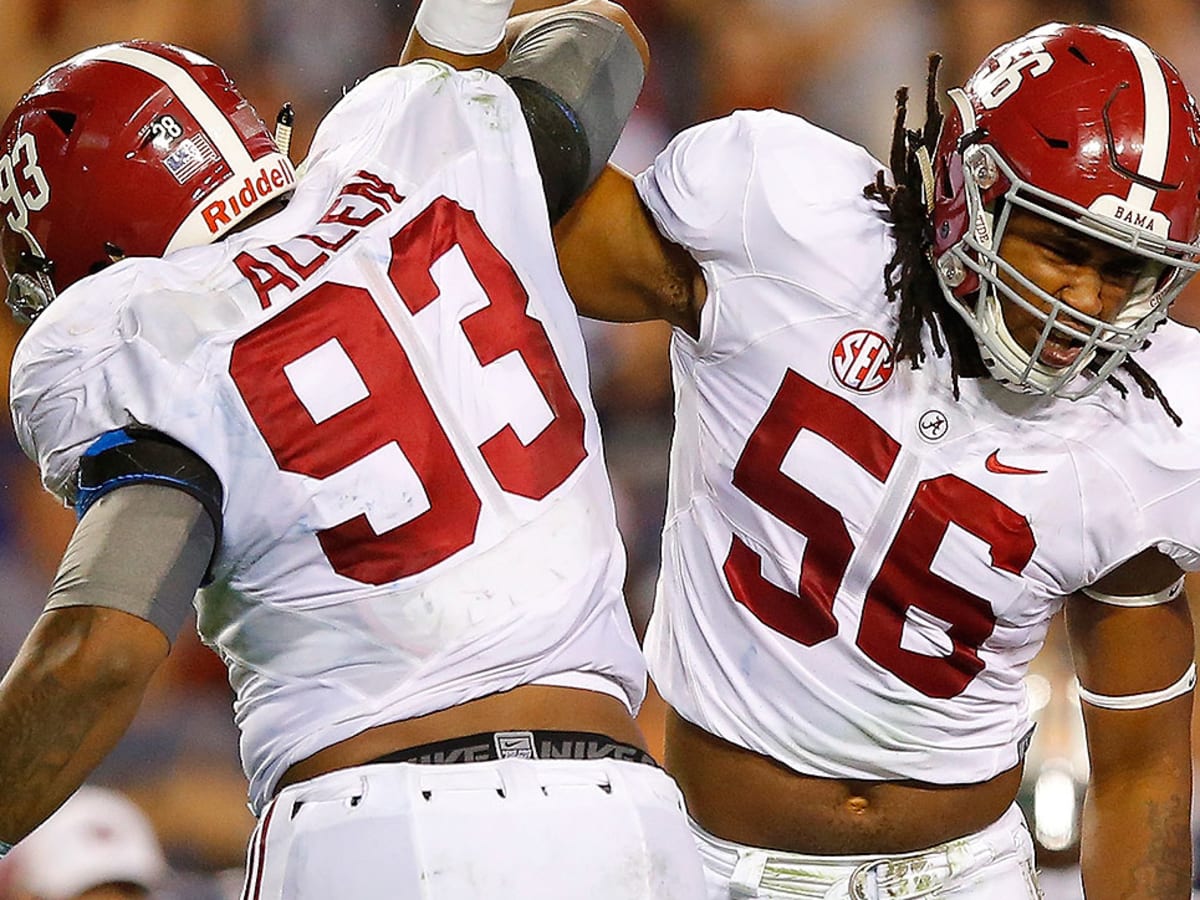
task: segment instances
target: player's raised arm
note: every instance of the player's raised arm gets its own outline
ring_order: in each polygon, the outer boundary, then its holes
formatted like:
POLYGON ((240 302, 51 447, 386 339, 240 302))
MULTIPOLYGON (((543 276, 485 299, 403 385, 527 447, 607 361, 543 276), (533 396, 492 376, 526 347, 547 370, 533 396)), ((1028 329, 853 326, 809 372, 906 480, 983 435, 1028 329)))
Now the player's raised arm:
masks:
POLYGON ((1187 600, 1182 589, 1182 574, 1159 553, 1143 554, 1117 571, 1118 584, 1110 578, 1101 585, 1113 593, 1092 590, 1072 596, 1067 608, 1067 622, 1079 680, 1090 763, 1089 783, 1083 818, 1082 864, 1084 885, 1089 898, 1184 898, 1191 895, 1191 714, 1195 677, 1193 629, 1187 600), (1156 593, 1146 592, 1145 585, 1170 584, 1156 593), (1131 579, 1139 573, 1145 574, 1137 588, 1131 579))
POLYGON ((492 68, 504 77, 520 101, 534 147, 552 221, 557 222, 601 173, 637 100, 649 61, 647 42, 623 8, 606 0, 580 0, 505 19, 514 4, 509 0, 427 0, 421 5, 401 63, 418 58, 433 58, 459 68, 492 68))
POLYGON ((647 66, 650 54, 644 37, 623 8, 605 0, 580 0, 514 16, 503 25, 503 16, 514 4, 484 0, 424 0, 400 62, 430 57, 460 68, 494 68, 515 84, 535 82, 556 92, 586 129, 588 165, 580 167, 580 144, 565 138, 554 117, 537 108, 536 98, 522 95, 554 219, 576 201, 556 228, 556 242, 563 276, 579 311, 586 316, 617 321, 637 321, 662 318, 693 333, 706 289, 693 258, 659 233, 639 197, 629 176, 612 166, 603 168, 636 98, 636 92, 613 113, 610 95, 622 97, 612 89, 629 82, 634 59, 626 47, 624 53, 613 52, 625 40, 647 66), (592 189, 577 200, 582 168, 592 189), (611 25, 620 26, 616 41, 611 25))

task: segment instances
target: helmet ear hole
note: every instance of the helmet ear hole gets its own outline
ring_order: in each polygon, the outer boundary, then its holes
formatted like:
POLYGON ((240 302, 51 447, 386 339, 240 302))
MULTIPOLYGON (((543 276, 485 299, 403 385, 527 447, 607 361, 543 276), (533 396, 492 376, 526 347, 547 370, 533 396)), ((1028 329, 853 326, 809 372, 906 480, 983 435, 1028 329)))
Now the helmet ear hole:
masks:
POLYGON ((66 137, 70 137, 75 127, 77 120, 76 114, 65 110, 50 110, 47 114, 50 119, 56 124, 66 137))

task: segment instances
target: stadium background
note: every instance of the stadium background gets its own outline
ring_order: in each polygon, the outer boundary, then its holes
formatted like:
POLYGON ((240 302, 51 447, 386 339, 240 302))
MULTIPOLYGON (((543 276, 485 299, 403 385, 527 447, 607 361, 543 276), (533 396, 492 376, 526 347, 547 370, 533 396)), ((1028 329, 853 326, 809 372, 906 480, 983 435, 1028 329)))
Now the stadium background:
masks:
MULTIPOLYGON (((932 48, 944 53, 943 86, 961 83, 975 63, 999 42, 1047 20, 1106 22, 1133 31, 1175 62, 1190 85, 1200 86, 1200 5, 1191 0, 988 0, 624 0, 650 41, 654 59, 650 80, 614 158, 627 169, 638 170, 681 128, 738 108, 774 106, 799 113, 886 156, 897 85, 923 85, 926 55, 932 48)), ((0 106, 8 110, 28 85, 50 65, 94 44, 133 37, 172 41, 194 48, 224 65, 266 119, 287 99, 298 111, 292 157, 299 161, 322 114, 360 77, 395 60, 411 22, 416 0, 86 0, 0 0, 0 106)), ((207 873, 239 869, 250 827, 223 669, 188 628, 159 677, 132 731, 94 779, 128 793, 151 817, 175 868, 207 878, 207 873)), ((628 599, 637 624, 643 625, 653 598, 671 422, 671 394, 665 350, 669 331, 662 325, 612 326, 586 322, 593 376, 629 559, 628 599)), ((7 416, 0 416, 0 581, 5 587, 0 614, 0 671, 7 667, 38 611, 75 518, 40 489, 35 468, 17 449, 7 416)), ((1083 768, 1077 710, 1071 702, 1069 665, 1059 637, 1037 661, 1036 694, 1048 699, 1030 765, 1067 774, 1057 782, 1060 808, 1069 803, 1083 768)), ((1049 803, 1045 843, 1067 845, 1057 853, 1043 846, 1044 865, 1067 864, 1047 877, 1047 900, 1073 898, 1069 815, 1049 803)), ((17 327, 0 315, 0 356, 4 386, 17 327)), ((661 705, 651 698, 641 718, 653 743, 661 741, 661 705)), ((1200 323, 1200 282, 1178 305, 1177 316, 1200 323)), ((172 896, 212 896, 180 885, 172 896)), ((548 0, 518 1, 518 9, 552 5, 548 0)), ((1200 579, 1193 578, 1191 595, 1200 599, 1200 579)))

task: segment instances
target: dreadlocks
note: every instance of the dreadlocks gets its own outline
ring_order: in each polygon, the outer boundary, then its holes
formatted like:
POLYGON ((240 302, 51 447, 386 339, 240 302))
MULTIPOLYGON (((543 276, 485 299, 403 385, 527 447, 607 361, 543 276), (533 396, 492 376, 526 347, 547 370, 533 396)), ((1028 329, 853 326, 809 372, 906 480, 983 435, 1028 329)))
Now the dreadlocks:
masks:
MULTIPOLYGON (((884 271, 884 285, 889 301, 899 303, 895 340, 897 361, 908 360, 915 370, 925 361, 923 330, 928 325, 934 353, 941 358, 949 350, 954 398, 959 398, 959 377, 981 377, 988 374, 970 327, 946 305, 930 257, 934 234, 932 210, 934 184, 931 161, 936 153, 943 117, 938 101, 937 77, 943 57, 935 52, 928 57, 924 125, 920 130, 907 128, 908 87, 900 87, 896 94, 896 111, 889 160, 895 186, 888 183, 886 171, 878 171, 875 181, 864 188, 865 197, 885 205, 897 246, 884 271)), ((1145 398, 1157 401, 1177 427, 1183 422, 1173 409, 1154 378, 1128 355, 1121 365, 1145 398)), ((1123 397, 1129 395, 1127 386, 1114 374, 1107 379, 1123 397)), ((1100 354, 1089 368, 1096 369, 1101 358, 1100 354)))
MULTIPOLYGON (((1125 370, 1131 377, 1143 396, 1149 400, 1156 400, 1167 415, 1177 427, 1182 426, 1182 419, 1175 411, 1154 378, 1130 356, 1127 356, 1119 368, 1125 370)), ((1120 379, 1114 375, 1110 375, 1108 380, 1118 391, 1122 397, 1127 396, 1128 390, 1120 379)))
POLYGON ((922 331, 928 326, 936 356, 950 352, 954 395, 959 396, 958 381, 960 377, 976 377, 987 374, 967 325, 946 309, 928 251, 933 244, 931 160, 936 149, 943 118, 937 99, 937 74, 943 58, 937 53, 929 55, 926 91, 926 112, 924 128, 917 130, 907 128, 908 87, 901 87, 896 94, 897 105, 889 164, 896 185, 888 185, 885 171, 879 171, 875 181, 864 189, 867 197, 885 204, 895 234, 896 249, 884 272, 885 290, 890 301, 899 303, 899 314, 895 338, 897 360, 907 360, 918 369, 925 359, 922 331))

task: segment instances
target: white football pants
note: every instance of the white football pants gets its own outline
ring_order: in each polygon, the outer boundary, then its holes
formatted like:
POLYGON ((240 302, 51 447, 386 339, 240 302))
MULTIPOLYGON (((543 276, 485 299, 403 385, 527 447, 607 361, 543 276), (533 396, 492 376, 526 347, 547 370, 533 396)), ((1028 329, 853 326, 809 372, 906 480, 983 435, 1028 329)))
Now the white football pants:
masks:
POLYGON ((642 763, 612 760, 505 760, 447 765, 396 763, 366 765, 334 772, 283 789, 264 811, 250 841, 244 900, 587 900, 703 900, 703 870, 675 782, 661 770, 642 763))
POLYGON ((707 887, 706 900, 743 900, 750 897, 777 900, 913 900, 920 898, 958 898, 964 900, 1035 900, 1042 896, 1036 882, 1033 844, 1020 809, 1014 804, 999 820, 975 834, 914 853, 870 856, 815 856, 749 847, 717 838, 691 823, 704 862, 707 887))

